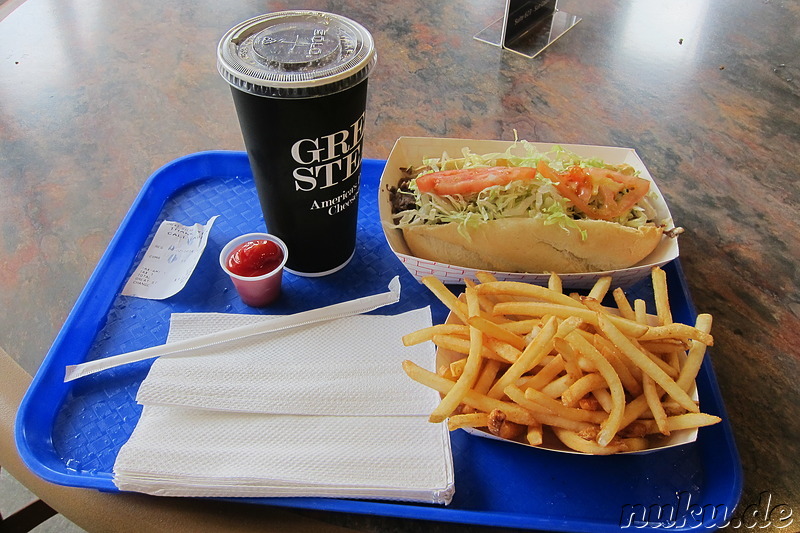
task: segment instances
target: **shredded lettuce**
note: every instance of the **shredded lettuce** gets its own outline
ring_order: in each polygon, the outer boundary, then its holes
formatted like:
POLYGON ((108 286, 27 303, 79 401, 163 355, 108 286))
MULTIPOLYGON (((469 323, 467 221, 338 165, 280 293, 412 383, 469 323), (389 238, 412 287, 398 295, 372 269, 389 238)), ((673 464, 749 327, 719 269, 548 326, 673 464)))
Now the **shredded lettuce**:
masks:
MULTIPOLYGON (((421 193, 416 186, 416 179, 412 179, 405 194, 413 194, 417 208, 395 213, 395 227, 402 228, 407 226, 457 223, 459 232, 469 239, 469 229, 486 221, 514 217, 543 217, 546 224, 556 224, 565 230, 578 229, 576 221, 587 218, 584 214, 573 207, 569 201, 561 195, 549 179, 537 174, 536 179, 519 181, 489 187, 476 194, 466 197, 461 195, 441 196, 429 193, 421 193)), ((562 171, 572 166, 608 168, 623 170, 608 164, 597 158, 583 158, 557 145, 550 152, 540 153, 529 141, 517 141, 504 152, 479 155, 464 147, 459 158, 454 158, 445 153, 439 158, 426 159, 418 176, 442 170, 496 166, 510 166, 535 167, 542 158, 556 171, 562 171)), ((631 227, 639 227, 655 219, 656 212, 650 201, 655 195, 651 192, 629 212, 613 221, 631 227)), ((634 173, 632 169, 628 168, 623 171, 634 173)), ((581 230, 582 238, 586 238, 585 232, 581 230)))

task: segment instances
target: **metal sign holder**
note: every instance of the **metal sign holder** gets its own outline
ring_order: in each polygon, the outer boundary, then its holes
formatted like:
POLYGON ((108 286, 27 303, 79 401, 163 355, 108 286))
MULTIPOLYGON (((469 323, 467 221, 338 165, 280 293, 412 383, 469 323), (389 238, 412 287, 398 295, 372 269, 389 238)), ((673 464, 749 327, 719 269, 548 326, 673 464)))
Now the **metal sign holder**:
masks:
POLYGON ((512 51, 529 58, 534 58, 581 21, 580 17, 558 10, 556 0, 506 0, 504 16, 482 30, 473 37, 477 40, 512 51))

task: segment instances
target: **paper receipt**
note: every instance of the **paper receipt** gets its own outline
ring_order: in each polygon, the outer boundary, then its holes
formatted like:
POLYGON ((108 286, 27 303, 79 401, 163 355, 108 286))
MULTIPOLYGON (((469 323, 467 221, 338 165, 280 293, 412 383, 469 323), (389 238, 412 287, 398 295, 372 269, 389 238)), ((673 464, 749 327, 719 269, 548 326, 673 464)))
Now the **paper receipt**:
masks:
POLYGON ((173 221, 162 221, 142 260, 123 288, 121 295, 160 300, 171 297, 179 292, 185 285, 191 276, 199 260, 206 245, 211 227, 218 216, 214 216, 205 225, 198 223, 189 227, 173 221))

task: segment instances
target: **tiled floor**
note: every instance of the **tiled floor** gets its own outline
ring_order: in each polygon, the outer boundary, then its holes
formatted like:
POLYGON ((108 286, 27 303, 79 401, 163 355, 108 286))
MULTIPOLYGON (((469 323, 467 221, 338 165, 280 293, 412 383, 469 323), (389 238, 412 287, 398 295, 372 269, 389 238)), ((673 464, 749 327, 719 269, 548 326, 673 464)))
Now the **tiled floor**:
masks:
MULTIPOLYGON (((33 501, 37 498, 20 483, 4 470, 0 470, 0 515, 5 517, 26 506, 33 501)), ((56 515, 32 530, 35 533, 87 533, 83 529, 75 525, 61 515, 56 515)))

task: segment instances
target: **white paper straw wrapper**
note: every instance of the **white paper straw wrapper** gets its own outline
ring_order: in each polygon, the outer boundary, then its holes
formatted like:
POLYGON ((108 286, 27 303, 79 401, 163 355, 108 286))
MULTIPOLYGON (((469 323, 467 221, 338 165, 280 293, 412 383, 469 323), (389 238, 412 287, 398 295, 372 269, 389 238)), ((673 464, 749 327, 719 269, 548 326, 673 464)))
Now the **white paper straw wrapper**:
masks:
POLYGON ((394 277, 388 287, 388 292, 378 294, 290 315, 281 316, 267 322, 246 325, 229 330, 182 341, 143 349, 98 360, 67 366, 64 381, 67 382, 105 370, 127 364, 153 358, 180 354, 253 336, 333 319, 369 312, 384 306, 398 302, 400 297, 400 286, 399 277, 394 277))

